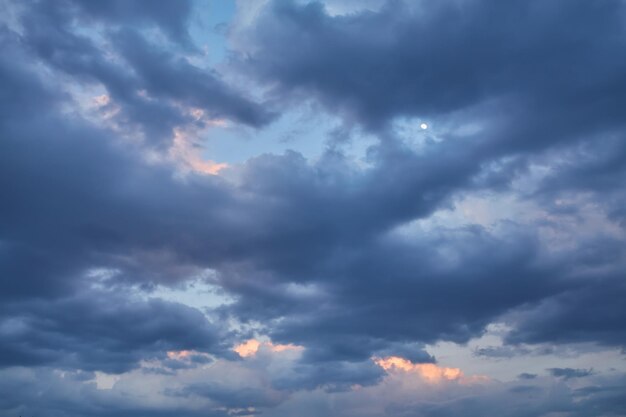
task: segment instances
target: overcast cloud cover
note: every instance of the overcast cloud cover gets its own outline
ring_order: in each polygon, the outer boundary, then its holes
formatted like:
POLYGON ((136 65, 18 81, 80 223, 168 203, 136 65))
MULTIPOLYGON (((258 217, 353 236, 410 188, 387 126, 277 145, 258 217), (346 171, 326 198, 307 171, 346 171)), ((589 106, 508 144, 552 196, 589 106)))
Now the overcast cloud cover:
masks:
POLYGON ((0 0, 0 415, 65 417, 242 416, 407 416, 626 416, 626 3, 621 0, 589 0, 299 1, 0 0))

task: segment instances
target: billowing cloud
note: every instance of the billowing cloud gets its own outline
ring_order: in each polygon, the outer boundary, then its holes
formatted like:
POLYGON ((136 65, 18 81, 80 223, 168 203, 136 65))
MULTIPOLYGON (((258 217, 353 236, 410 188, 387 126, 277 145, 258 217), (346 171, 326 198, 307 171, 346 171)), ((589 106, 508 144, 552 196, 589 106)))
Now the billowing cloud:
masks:
POLYGON ((6 302, 1 311, 4 319, 0 321, 0 349, 1 355, 0 366, 52 365, 63 369, 98 370, 113 373, 122 372, 136 366, 139 361, 154 358, 178 359, 177 355, 172 356, 173 349, 184 350, 194 349, 211 353, 228 352, 219 345, 224 335, 220 335, 218 327, 210 323, 201 312, 183 305, 165 302, 157 299, 144 302, 120 297, 109 292, 91 292, 49 302, 34 300, 17 304, 6 302))
POLYGON ((272 113, 224 82, 217 71, 194 66, 185 53, 176 53, 165 46, 149 42, 130 22, 149 20, 179 38, 188 36, 183 30, 189 17, 190 4, 184 2, 176 7, 161 5, 156 8, 138 1, 126 6, 124 2, 112 2, 104 6, 94 6, 89 2, 77 1, 78 9, 70 2, 64 7, 52 7, 42 1, 24 6, 20 16, 21 29, 20 41, 37 55, 42 63, 60 72, 59 78, 66 74, 86 87, 105 89, 108 93, 107 107, 120 106, 112 118, 123 131, 132 136, 140 132, 148 143, 161 146, 173 140, 174 128, 189 125, 202 125, 207 120, 197 120, 189 114, 195 108, 204 110, 208 118, 228 118, 257 128, 271 122, 272 113), (87 33, 76 30, 76 20, 93 25, 94 21, 106 23, 108 30, 98 31, 94 24, 87 33), (111 19, 120 24, 117 30, 110 26, 111 19), (168 8, 176 9, 177 13, 169 13, 168 8), (129 21, 118 19, 121 14, 129 21))
POLYGON ((492 1, 401 2, 301 1, 220 4, 211 9, 191 2, 65 2, 54 6, 45 2, 2 2, 0 11, 0 370, 0 413, 9 415, 98 416, 293 416, 437 416, 458 415, 553 416, 624 415, 624 367, 603 361, 603 355, 621 356, 626 347, 624 189, 626 153, 622 108, 626 107, 623 1, 533 1, 515 5, 492 1), (310 136, 318 139, 322 152, 262 152, 242 162, 223 150, 224 143, 236 150, 262 130, 269 137, 300 114, 314 112, 321 123, 310 136), (227 20, 210 34, 222 37, 223 59, 217 64, 207 58, 206 10, 227 20), (512 361, 509 381, 479 371, 481 363, 512 361), (445 349, 448 343, 466 354, 455 356, 445 349), (479 336, 488 340, 484 346, 471 345, 479 336))

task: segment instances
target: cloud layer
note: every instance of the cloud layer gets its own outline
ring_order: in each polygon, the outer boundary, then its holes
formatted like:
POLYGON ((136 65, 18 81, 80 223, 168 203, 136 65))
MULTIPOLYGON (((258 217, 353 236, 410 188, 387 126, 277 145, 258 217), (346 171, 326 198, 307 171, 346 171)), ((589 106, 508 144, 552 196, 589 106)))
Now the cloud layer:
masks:
MULTIPOLYGON (((598 362, 571 363, 587 353, 622 355, 626 346, 624 297, 626 152, 622 108, 626 108, 625 9, 622 1, 532 1, 514 5, 495 1, 385 2, 362 9, 350 2, 265 1, 254 6, 241 3, 219 30, 226 52, 221 63, 210 65, 197 24, 207 5, 189 2, 88 2, 68 0, 61 3, 4 1, 0 23, 0 293, 0 391, 13 393, 0 401, 1 414, 47 413, 53 416, 265 415, 358 416, 534 415, 605 416, 624 414, 624 370, 598 362), (313 112, 339 125, 315 132, 324 150, 320 156, 297 152, 263 153, 237 164, 209 152, 223 132, 271 132, 297 110, 313 112), (464 371, 464 359, 440 355, 442 343, 463 347, 488 334, 495 324, 502 327, 493 345, 474 350, 474 361, 519 358, 528 368, 511 370, 520 378, 506 381, 464 371), (537 370, 538 355, 560 361, 537 370), (201 295, 197 282, 212 290, 201 295)), ((228 8, 217 1, 211 14, 228 8)))

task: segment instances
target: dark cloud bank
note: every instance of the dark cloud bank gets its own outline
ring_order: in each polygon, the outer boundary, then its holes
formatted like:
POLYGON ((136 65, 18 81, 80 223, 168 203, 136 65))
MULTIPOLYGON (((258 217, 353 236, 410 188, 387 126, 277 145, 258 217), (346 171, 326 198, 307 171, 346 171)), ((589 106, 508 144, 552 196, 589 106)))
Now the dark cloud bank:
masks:
MULTIPOLYGON (((4 24, 0 32, 0 294, 0 365, 17 383, 2 382, 0 409, 5 416, 28 407, 57 416, 196 415, 132 404, 86 392, 84 400, 53 389, 36 399, 27 392, 35 381, 21 372, 40 373, 38 384, 54 384, 53 368, 78 375, 98 371, 116 374, 138 368, 140 360, 163 359, 168 350, 196 350, 227 361, 237 361, 230 347, 249 335, 248 324, 276 342, 306 347, 294 375, 272 379, 272 389, 289 393, 323 387, 332 392, 379 383, 384 373, 369 360, 373 356, 402 356, 419 363, 436 361, 423 347, 442 340, 463 343, 482 334, 489 323, 505 320, 512 330, 504 337, 508 345, 590 343, 600 347, 626 347, 624 251, 626 60, 625 6, 621 1, 529 1, 512 4, 498 1, 388 2, 381 9, 331 17, 321 3, 270 2, 251 25, 237 32, 239 49, 231 52, 230 69, 267 91, 263 103, 229 84, 216 70, 198 67, 184 57, 198 52, 188 31, 192 6, 186 2, 6 2, 5 9, 16 11, 19 30, 4 24), (356 132, 371 133, 380 140, 368 149, 368 169, 358 168, 335 146, 314 162, 295 152, 261 155, 229 169, 237 181, 192 173, 181 180, 173 163, 149 163, 144 152, 166 152, 175 128, 198 124, 184 109, 201 108, 209 115, 260 130, 295 103, 312 102, 339 116, 356 132), (583 217, 581 198, 615 227, 615 234, 583 233, 563 249, 550 250, 539 231, 547 224, 526 224, 511 216, 494 230, 479 225, 426 229, 404 236, 397 228, 450 207, 457 198, 476 192, 491 195, 510 192, 542 209, 551 228, 583 217), (205 313, 182 304, 144 297, 157 285, 177 286, 206 269, 216 270, 210 281, 236 301, 205 313), (115 129, 97 124, 68 109, 77 104, 67 88, 102 88, 117 108, 115 129), (417 151, 400 139, 395 123, 408 117, 451 127, 417 151), (539 166, 547 169, 532 191, 518 191, 515 182, 539 166), (131 143, 120 137, 134 131, 143 140, 131 143), (100 41, 79 29, 100 28, 100 41), (145 35, 154 29, 164 37, 162 44, 145 35), (239 331, 225 325, 229 318, 243 324, 239 331), (456 128, 471 124, 481 127, 475 131, 456 128)), ((609 384, 568 389, 533 409, 520 408, 505 415, 625 415, 624 379, 609 384)), ((205 396, 232 410, 254 404, 268 415, 281 400, 250 391, 232 392, 216 384, 196 383, 172 392, 173 397, 205 396)), ((388 410, 391 416, 492 415, 501 405, 494 397, 478 396, 472 400, 388 410)), ((548 372, 563 383, 594 376, 588 369, 552 368, 548 372)), ((536 375, 525 372, 522 382, 533 382, 536 375)))

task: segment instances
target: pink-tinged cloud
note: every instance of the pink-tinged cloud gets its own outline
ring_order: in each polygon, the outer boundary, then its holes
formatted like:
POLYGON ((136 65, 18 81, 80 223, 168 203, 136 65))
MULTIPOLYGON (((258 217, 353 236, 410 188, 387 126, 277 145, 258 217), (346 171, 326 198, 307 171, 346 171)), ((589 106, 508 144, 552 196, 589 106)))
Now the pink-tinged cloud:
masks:
POLYGON ((166 354, 168 359, 182 361, 186 361, 191 360, 192 357, 201 357, 210 358, 210 355, 206 353, 200 352, 193 350, 182 350, 178 351, 167 351, 166 354))
POLYGON ((274 353, 279 353, 287 351, 301 351, 305 347, 291 344, 275 344, 271 342, 261 342, 255 339, 250 339, 234 347, 233 350, 237 353, 244 358, 256 355, 261 348, 265 348, 270 351, 274 353))
POLYGON ((188 358, 196 353, 196 352, 189 350, 183 350, 179 351, 169 351, 167 352, 167 356, 169 359, 180 360, 188 358))
POLYGON ((390 374, 403 373, 410 373, 419 376, 428 383, 435 384, 445 381, 456 381, 464 384, 468 383, 481 382, 488 380, 486 376, 465 376, 460 368, 443 367, 430 363, 414 363, 404 358, 396 356, 390 356, 383 358, 373 358, 374 362, 390 374))
POLYGON ((223 118, 211 118, 207 117, 205 111, 199 108, 193 108, 189 109, 186 109, 187 113, 189 114, 197 121, 204 123, 205 126, 210 127, 225 127, 229 126, 228 120, 223 118))
POLYGON ((174 130, 173 146, 170 149, 170 156, 177 162, 189 169, 196 172, 213 175, 217 175, 220 171, 229 165, 225 163, 220 163, 207 159, 203 159, 196 148, 183 130, 178 128, 174 130))
POLYGON ((243 358, 255 355, 257 352, 261 344, 260 342, 254 339, 251 339, 234 347, 233 350, 237 353, 243 358))

